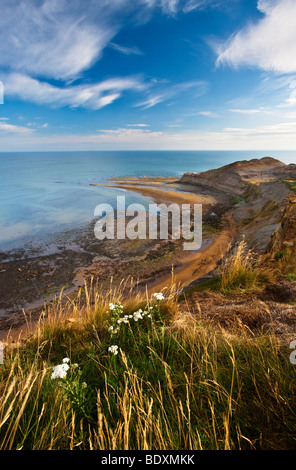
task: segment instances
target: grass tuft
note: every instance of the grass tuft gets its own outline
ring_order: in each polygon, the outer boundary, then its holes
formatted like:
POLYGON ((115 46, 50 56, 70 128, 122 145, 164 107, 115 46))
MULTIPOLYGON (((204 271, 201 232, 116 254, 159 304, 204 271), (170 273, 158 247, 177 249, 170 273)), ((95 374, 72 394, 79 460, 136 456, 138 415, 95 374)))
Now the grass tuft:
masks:
MULTIPOLYGON (((296 370, 289 360, 290 349, 282 347, 272 333, 255 335, 246 329, 234 332, 201 323, 193 312, 182 312, 175 296, 175 286, 163 291, 164 296, 147 298, 136 293, 133 287, 126 282, 116 289, 111 286, 108 295, 102 293, 93 285, 83 288, 75 301, 69 300, 65 306, 60 300, 48 307, 46 314, 41 317, 35 333, 15 349, 6 348, 4 365, 0 369, 0 449, 62 450, 67 449, 133 450, 252 449, 295 449, 296 397, 296 370), (51 379, 53 368, 66 359, 69 366, 66 377, 51 379)), ((227 279, 231 286, 241 286, 247 279, 253 281, 253 276, 242 274, 233 257, 232 276, 227 279)), ((235 255, 241 260, 245 259, 240 249, 235 255)))

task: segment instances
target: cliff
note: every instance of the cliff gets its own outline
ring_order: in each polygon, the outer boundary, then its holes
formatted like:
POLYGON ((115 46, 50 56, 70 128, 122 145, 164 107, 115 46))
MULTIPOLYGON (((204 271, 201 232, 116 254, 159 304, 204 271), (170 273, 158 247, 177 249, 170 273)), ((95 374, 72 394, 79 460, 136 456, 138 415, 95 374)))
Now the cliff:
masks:
MULTIPOLYGON (((195 186, 197 190, 201 188, 205 191, 219 193, 227 199, 232 208, 232 214, 238 230, 238 238, 244 237, 250 248, 259 253, 264 253, 272 237, 281 230, 282 217, 285 212, 289 197, 296 188, 296 164, 286 165, 278 160, 268 157, 263 158, 236 162, 217 169, 199 173, 185 173, 180 180, 181 184, 195 186)), ((285 225, 289 224, 289 219, 287 215, 285 225)), ((295 227, 295 220, 291 220, 291 224, 295 227)))
POLYGON ((287 165, 277 160, 270 157, 265 157, 260 159, 255 159, 248 161, 241 161, 230 164, 214 170, 210 170, 200 173, 186 173, 180 178, 180 183, 186 183, 215 189, 234 196, 243 196, 250 186, 279 180, 294 170, 296 176, 296 165, 287 165), (293 169, 289 167, 295 167, 293 169))

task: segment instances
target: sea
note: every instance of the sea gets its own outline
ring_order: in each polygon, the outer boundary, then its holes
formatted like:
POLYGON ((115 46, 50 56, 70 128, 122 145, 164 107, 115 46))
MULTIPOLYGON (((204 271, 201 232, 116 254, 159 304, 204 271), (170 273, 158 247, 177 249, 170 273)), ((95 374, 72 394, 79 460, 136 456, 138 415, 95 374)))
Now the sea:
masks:
MULTIPOLYGON (((296 162, 296 151, 85 151, 75 152, 0 152, 0 252, 23 249, 29 244, 35 243, 40 245, 51 237, 68 230, 81 228, 93 221, 95 208, 98 204, 107 203, 115 207, 117 195, 123 195, 123 190, 90 185, 94 183, 105 183, 109 178, 129 176, 180 176, 186 172, 200 172, 219 167, 240 160, 247 160, 268 156, 278 159, 287 164, 296 162)), ((127 205, 136 202, 148 205, 151 200, 136 193, 125 191, 127 205)))

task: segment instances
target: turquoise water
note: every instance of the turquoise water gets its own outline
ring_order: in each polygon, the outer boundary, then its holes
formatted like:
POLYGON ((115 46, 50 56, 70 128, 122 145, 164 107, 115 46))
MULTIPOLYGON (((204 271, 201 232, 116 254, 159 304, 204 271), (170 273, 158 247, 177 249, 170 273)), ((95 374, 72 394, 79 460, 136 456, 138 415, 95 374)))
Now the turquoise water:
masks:
MULTIPOLYGON (((121 190, 91 186, 90 183, 101 183, 112 176, 141 176, 146 175, 179 176, 186 172, 198 172, 217 167, 239 160, 246 160, 268 156, 277 158, 286 163, 295 163, 296 152, 241 151, 146 151, 100 151, 96 152, 58 152, 26 153, 0 153, 0 250, 25 247, 29 239, 41 239, 68 229, 84 226, 92 220, 96 205, 102 203, 116 204, 116 196, 122 194, 121 190)), ((127 205, 133 202, 149 203, 148 199, 130 192, 125 192, 127 205)))

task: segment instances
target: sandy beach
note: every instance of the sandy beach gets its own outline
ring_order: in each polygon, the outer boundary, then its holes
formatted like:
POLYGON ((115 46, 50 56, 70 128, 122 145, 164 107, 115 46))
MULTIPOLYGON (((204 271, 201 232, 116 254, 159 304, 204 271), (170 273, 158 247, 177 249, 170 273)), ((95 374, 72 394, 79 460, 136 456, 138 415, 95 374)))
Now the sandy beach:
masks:
MULTIPOLYGON (((102 243, 95 238, 93 232, 94 222, 83 231, 60 236, 57 242, 58 249, 57 253, 31 254, 27 257, 25 251, 17 256, 12 255, 9 261, 3 259, 0 264, 3 290, 1 294, 0 321, 0 339, 8 336, 15 338, 26 330, 26 322, 33 324, 37 321, 45 305, 55 300, 63 289, 64 298, 75 294, 77 290, 92 279, 97 281, 107 289, 111 278, 115 284, 120 283, 123 277, 141 278, 138 288, 144 292, 148 289, 149 294, 159 291, 171 284, 173 271, 174 282, 180 286, 187 286, 196 279, 210 272, 228 249, 233 237, 233 224, 229 215, 221 230, 205 232, 201 249, 197 252, 183 252, 181 240, 106 240, 102 243), (5 287, 9 282, 10 290, 5 287)), ((203 218, 212 224, 209 212, 217 211, 217 218, 224 219, 225 207, 220 208, 214 196, 205 194, 198 194, 186 191, 177 184, 176 178, 138 178, 115 179, 103 185, 91 184, 95 186, 108 186, 135 192, 152 199, 156 203, 199 204, 203 204, 203 218)))

